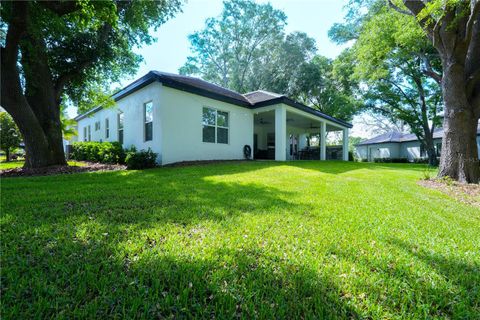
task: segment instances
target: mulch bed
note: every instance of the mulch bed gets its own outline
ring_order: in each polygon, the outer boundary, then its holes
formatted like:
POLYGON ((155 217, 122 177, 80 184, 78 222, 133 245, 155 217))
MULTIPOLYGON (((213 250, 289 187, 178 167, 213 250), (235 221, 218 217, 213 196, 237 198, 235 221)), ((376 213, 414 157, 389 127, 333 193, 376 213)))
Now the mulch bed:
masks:
POLYGON ((125 170, 127 166, 121 165, 108 164, 92 163, 88 163, 84 166, 52 166, 48 167, 31 169, 21 168, 14 168, 10 169, 0 170, 0 177, 11 177, 34 176, 44 176, 49 175, 68 174, 85 172, 104 171, 108 171, 125 170))
POLYGON ((446 181, 439 179, 432 179, 430 180, 422 180, 418 182, 418 184, 428 188, 434 189, 442 192, 464 203, 478 207, 480 207, 480 184, 465 184, 452 181, 446 181))

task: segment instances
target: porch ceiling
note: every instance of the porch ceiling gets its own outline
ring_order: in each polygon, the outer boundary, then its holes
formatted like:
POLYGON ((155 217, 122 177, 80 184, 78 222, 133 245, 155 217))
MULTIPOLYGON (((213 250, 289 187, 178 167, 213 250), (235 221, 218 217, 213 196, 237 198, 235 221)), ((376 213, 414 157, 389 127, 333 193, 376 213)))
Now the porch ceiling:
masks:
MULTIPOLYGON (((304 129, 313 130, 320 130, 320 120, 317 121, 308 117, 303 116, 296 113, 288 112, 287 110, 287 125, 293 127, 304 129)), ((254 125, 265 126, 275 126, 275 112, 276 111, 272 110, 264 112, 256 113, 254 116, 254 125)), ((336 131, 343 130, 339 127, 327 124, 326 131, 336 131)))

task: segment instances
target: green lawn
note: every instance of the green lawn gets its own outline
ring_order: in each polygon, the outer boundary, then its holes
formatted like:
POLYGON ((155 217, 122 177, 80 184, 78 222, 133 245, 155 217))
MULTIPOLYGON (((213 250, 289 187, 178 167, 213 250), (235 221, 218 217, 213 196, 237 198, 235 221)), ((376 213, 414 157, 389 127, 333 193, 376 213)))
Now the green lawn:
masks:
POLYGON ((431 318, 478 319, 480 312, 480 209, 456 201, 437 191, 427 189, 416 184, 424 169, 421 165, 324 162, 275 163, 271 162, 245 162, 135 171, 102 172, 31 178, 6 178, 1 181, 1 311, 2 319, 63 318, 234 318, 295 319, 308 318, 382 318, 386 319, 431 318))
MULTIPOLYGON (((0 170, 10 169, 15 168, 22 167, 24 164, 24 160, 15 160, 7 162, 3 161, 0 161, 0 170)), ((68 164, 72 166, 83 166, 86 164, 85 163, 77 161, 68 161, 68 164)))

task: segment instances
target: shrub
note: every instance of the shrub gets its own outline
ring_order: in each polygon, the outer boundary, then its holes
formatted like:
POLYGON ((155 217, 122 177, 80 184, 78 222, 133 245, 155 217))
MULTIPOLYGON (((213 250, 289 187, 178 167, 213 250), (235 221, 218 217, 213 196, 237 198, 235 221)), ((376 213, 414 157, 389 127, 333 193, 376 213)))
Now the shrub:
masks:
POLYGON ((428 158, 416 158, 412 161, 414 161, 414 163, 421 164, 428 164, 429 160, 428 158))
POLYGON ((137 152, 135 147, 131 147, 126 153, 125 162, 127 166, 127 169, 133 170, 137 169, 141 169, 152 168, 156 166, 157 153, 155 153, 149 148, 146 150, 141 150, 137 152))
POLYGON ((374 158, 374 162, 379 163, 408 163, 408 159, 406 158, 374 158))
POLYGON ((79 161, 87 161, 105 163, 123 163, 125 158, 125 154, 120 143, 116 142, 75 142, 72 146, 72 150, 71 159, 79 161))

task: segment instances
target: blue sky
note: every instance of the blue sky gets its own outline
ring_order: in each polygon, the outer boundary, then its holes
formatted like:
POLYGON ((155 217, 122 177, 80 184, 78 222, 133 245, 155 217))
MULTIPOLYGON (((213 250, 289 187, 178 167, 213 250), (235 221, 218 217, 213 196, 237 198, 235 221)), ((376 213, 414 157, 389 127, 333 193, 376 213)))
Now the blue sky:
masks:
MULTIPOLYGON (((126 85, 131 81, 145 74, 151 70, 156 70, 177 73, 178 69, 185 63, 187 57, 190 53, 190 46, 187 36, 196 31, 203 29, 205 20, 210 17, 218 16, 222 10, 222 0, 189 0, 183 7, 183 11, 167 22, 154 33, 158 40, 154 44, 135 50, 135 51, 143 56, 144 60, 135 77, 122 80, 122 85, 126 85)), ((286 32, 300 31, 305 32, 316 40, 319 53, 328 57, 333 58, 338 55, 343 48, 329 41, 327 33, 330 27, 336 22, 341 22, 344 16, 343 7, 348 0, 256 0, 261 3, 271 2, 272 6, 285 12, 288 18, 286 32)))

